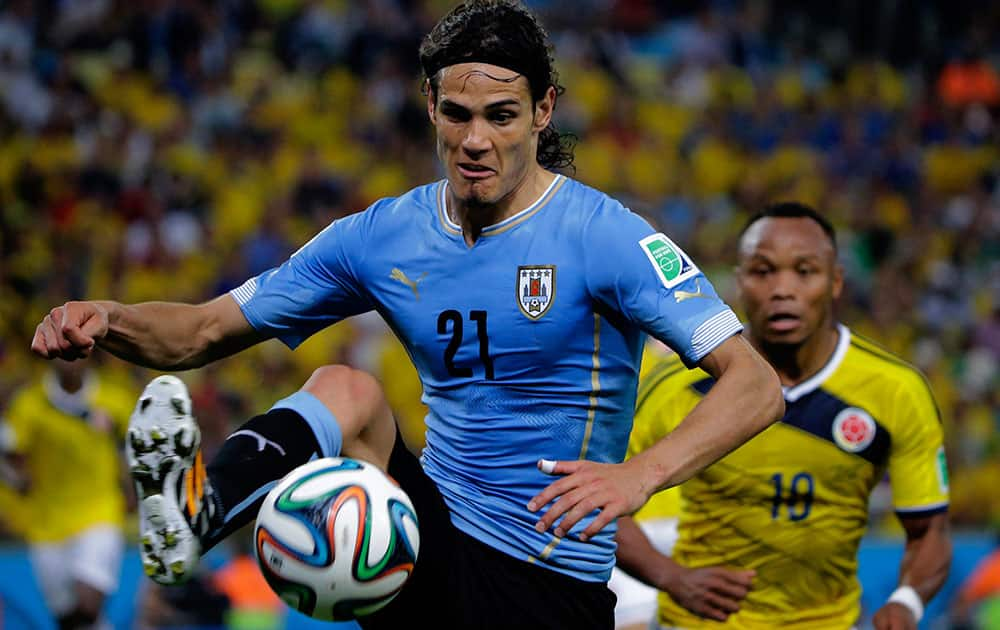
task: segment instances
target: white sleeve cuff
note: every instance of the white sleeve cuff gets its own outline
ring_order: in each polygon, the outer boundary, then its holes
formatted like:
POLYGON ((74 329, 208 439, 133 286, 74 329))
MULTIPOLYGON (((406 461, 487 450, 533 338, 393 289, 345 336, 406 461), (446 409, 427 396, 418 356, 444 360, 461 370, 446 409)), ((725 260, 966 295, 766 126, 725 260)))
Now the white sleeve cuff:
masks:
POLYGON ((731 309, 727 308, 702 323, 694 332, 691 339, 691 354, 690 359, 692 363, 698 362, 731 336, 743 330, 743 325, 731 309))

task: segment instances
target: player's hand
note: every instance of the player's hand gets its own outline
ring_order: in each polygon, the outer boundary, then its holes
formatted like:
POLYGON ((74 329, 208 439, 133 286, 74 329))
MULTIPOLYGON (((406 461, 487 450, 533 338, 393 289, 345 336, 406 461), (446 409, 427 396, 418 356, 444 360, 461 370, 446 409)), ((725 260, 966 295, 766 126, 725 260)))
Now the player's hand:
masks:
POLYGON ((689 611, 703 618, 719 621, 726 621, 729 615, 738 611, 741 603, 750 590, 755 571, 751 570, 740 570, 721 567, 681 568, 664 587, 674 601, 689 611))
POLYGON ((593 536, 619 516, 632 513, 641 507, 648 498, 640 477, 629 467, 628 462, 621 464, 607 464, 584 460, 570 461, 558 461, 540 460, 538 466, 545 473, 564 476, 548 486, 528 503, 528 509, 534 513, 556 499, 554 504, 541 516, 535 527, 540 533, 548 530, 562 517, 554 531, 556 536, 563 537, 582 519, 596 510, 600 510, 594 521, 583 530, 578 538, 584 541, 593 536))
POLYGON ((915 630, 919 627, 912 611, 904 605, 897 602, 889 602, 882 606, 875 614, 873 618, 873 627, 877 630, 915 630))
POLYGON ((36 354, 47 359, 61 358, 69 361, 89 357, 95 346, 98 339, 102 338, 107 334, 109 326, 108 313, 104 307, 94 302, 69 302, 60 307, 53 308, 37 327, 31 345, 31 350, 36 354))

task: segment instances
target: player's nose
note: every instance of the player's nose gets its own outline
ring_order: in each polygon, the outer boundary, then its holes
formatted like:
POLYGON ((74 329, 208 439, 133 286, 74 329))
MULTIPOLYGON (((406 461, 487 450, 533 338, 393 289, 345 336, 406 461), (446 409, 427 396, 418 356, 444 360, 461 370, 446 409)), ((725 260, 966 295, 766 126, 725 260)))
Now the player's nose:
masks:
POLYGON ((772 275, 772 281, 770 285, 770 297, 773 299, 785 299, 795 297, 795 273, 786 271, 780 271, 772 275))
POLYGON ((491 146, 491 142, 489 138, 488 125, 485 121, 474 118, 469 124, 461 146, 465 152, 472 157, 477 157, 487 152, 491 146))

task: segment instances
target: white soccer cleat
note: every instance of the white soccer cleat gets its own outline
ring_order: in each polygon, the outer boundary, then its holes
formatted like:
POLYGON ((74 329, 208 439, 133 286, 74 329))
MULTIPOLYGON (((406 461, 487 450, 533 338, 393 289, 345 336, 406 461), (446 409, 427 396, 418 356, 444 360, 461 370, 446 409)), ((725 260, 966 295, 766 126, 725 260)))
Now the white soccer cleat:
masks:
POLYGON ((164 375, 153 379, 143 391, 130 418, 126 446, 127 461, 137 492, 139 504, 139 527, 143 567, 145 574, 160 584, 179 584, 190 578, 199 560, 201 548, 198 532, 204 535, 212 502, 204 499, 210 493, 200 450, 200 430, 191 413, 191 401, 186 386, 178 377, 164 375))

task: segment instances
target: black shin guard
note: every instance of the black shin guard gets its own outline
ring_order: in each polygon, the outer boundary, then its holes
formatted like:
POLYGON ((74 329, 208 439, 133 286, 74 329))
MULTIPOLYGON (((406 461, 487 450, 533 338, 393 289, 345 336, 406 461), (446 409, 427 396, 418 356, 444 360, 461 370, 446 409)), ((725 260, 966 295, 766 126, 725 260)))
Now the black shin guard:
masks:
POLYGON ((216 517, 210 532, 202 540, 202 549, 208 549, 255 518, 266 494, 282 477, 295 468, 321 455, 320 445, 309 423, 299 413, 287 408, 277 408, 250 420, 230 435, 206 469, 216 502, 216 517))

